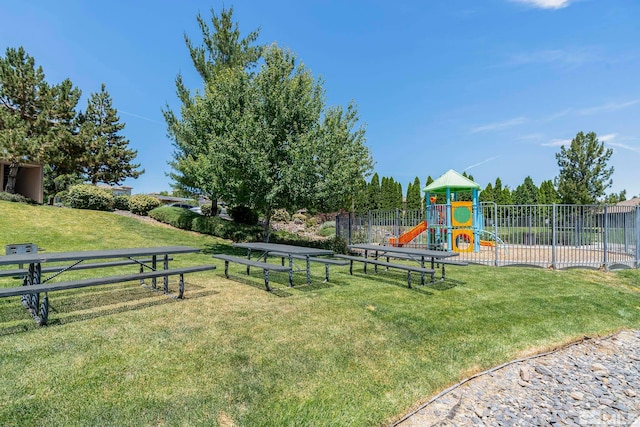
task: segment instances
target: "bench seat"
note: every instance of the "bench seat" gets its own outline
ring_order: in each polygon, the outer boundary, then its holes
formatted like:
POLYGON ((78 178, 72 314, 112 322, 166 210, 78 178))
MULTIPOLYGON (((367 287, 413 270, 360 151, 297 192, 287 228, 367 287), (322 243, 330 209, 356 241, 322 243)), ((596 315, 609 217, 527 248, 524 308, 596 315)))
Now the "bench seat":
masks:
MULTIPOLYGON (((223 260, 225 263, 225 277, 229 279, 228 268, 229 262, 245 265, 247 266, 247 274, 249 274, 249 267, 263 268, 266 291, 271 291, 269 284, 269 271, 284 272, 291 272, 291 268, 287 266, 283 266, 259 261, 256 261, 245 258, 223 254, 214 254, 212 258, 223 260)), ((291 281, 291 276, 289 280, 291 281)))
MULTIPOLYGON (((312 262, 322 263, 325 264, 325 281, 328 282, 329 280, 329 265, 345 266, 349 264, 348 261, 336 259, 328 258, 312 257, 308 257, 309 261, 312 262)), ((282 265, 284 265, 285 259, 289 258, 289 254, 280 252, 269 252, 268 255, 272 256, 281 257, 282 261, 282 265)), ((303 255, 291 255, 291 258, 299 260, 305 260, 308 258, 303 255)))
MULTIPOLYGON (((435 268, 438 263, 441 267, 441 280, 445 279, 446 272, 445 269, 445 265, 462 266, 468 266, 469 263, 465 261, 461 261, 450 258, 435 258, 431 260, 431 267, 435 268)), ((399 254, 385 254, 382 256, 386 257, 387 261, 391 258, 410 260, 419 262, 420 258, 419 256, 399 254)))
MULTIPOLYGON (((183 298, 184 292, 184 283, 183 274, 204 271, 215 269, 216 265, 201 265, 197 266, 168 269, 121 275, 81 279, 67 281, 63 282, 43 283, 27 286, 21 286, 9 288, 0 288, 0 298, 23 295, 27 298, 26 306, 30 309, 34 318, 39 325, 46 325, 48 317, 48 292, 95 286, 116 283, 123 283, 131 281, 142 281, 146 279, 179 275, 180 277, 178 298, 183 298), (45 293, 40 309, 38 314, 38 302, 40 293, 45 293)), ((168 294, 168 283, 165 281, 164 293, 168 294)), ((24 298, 22 303, 25 304, 24 298)))
POLYGON ((361 256, 353 256, 336 254, 335 258, 345 259, 350 261, 350 274, 352 274, 353 261, 365 263, 365 273, 366 271, 366 264, 370 264, 387 267, 388 268, 399 269, 407 271, 408 275, 407 276, 408 287, 411 288, 411 273, 413 272, 431 275, 432 281, 434 276, 435 271, 433 269, 410 265, 400 264, 395 264, 378 260, 376 259, 365 258, 361 256))
MULTIPOLYGON (((41 269, 41 273, 56 273, 69 270, 78 270, 99 268, 103 268, 128 265, 133 264, 137 264, 141 265, 153 262, 153 259, 149 258, 149 259, 134 260, 130 259, 96 263, 90 263, 86 264, 82 263, 70 266, 54 266, 44 267, 41 269)), ((28 274, 29 270, 22 268, 23 269, 0 270, 0 277, 19 276, 23 276, 28 274)), ((164 258, 158 258, 156 262, 164 261, 164 258)), ((168 257, 166 261, 172 261, 173 257, 168 257)))

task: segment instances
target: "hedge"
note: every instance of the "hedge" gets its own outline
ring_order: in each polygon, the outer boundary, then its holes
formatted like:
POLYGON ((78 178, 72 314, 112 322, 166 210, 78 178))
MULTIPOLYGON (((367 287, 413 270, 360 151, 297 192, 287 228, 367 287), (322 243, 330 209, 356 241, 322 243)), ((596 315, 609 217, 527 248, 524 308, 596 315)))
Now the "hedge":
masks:
POLYGON ((129 200, 129 210, 133 213, 139 215, 146 216, 152 210, 160 206, 160 202, 157 198, 150 196, 137 194, 139 195, 133 195, 129 200))
POLYGON ((202 216, 187 209, 173 207, 159 207, 148 212, 148 216, 159 221, 173 226, 180 229, 191 230, 193 219, 202 216))
POLYGON ((64 204, 72 208, 105 211, 111 211, 113 208, 114 199, 112 194, 109 190, 102 189, 90 184, 79 184, 69 187, 69 188, 64 197, 64 204))

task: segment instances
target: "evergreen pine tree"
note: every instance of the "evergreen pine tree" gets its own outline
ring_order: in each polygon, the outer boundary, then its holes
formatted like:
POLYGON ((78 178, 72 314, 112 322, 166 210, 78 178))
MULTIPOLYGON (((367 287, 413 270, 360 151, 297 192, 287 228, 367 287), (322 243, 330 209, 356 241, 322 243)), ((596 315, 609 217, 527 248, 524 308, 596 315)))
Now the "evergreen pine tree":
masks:
POLYGON ((491 183, 488 183, 484 190, 481 191, 479 197, 479 201, 482 202, 495 202, 493 187, 491 183))
POLYGON ((399 209, 403 210, 404 208, 404 199, 403 194, 402 185, 400 182, 396 182, 395 185, 395 190, 394 207, 395 209, 399 209))
POLYGON ((381 209, 381 190, 380 181, 378 173, 374 173, 368 186, 368 204, 369 202, 368 209, 373 210, 381 209))
POLYGON ((124 128, 125 124, 121 123, 116 110, 112 105, 112 100, 103 82, 100 92, 91 94, 88 102, 87 109, 82 118, 81 135, 88 145, 87 157, 84 162, 86 178, 94 185, 100 182, 108 184, 118 184, 128 177, 136 178, 145 171, 136 170, 141 165, 130 163, 137 156, 137 151, 128 148, 129 141, 119 134, 124 128))
POLYGON ((421 209, 422 205, 422 199, 421 194, 420 181, 418 177, 415 177, 414 182, 409 184, 407 191, 406 202, 406 210, 414 210, 421 209))

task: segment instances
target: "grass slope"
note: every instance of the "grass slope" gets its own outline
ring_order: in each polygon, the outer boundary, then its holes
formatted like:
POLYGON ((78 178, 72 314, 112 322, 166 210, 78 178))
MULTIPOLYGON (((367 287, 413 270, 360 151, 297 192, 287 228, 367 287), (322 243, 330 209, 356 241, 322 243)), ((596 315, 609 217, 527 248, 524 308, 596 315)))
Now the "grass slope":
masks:
MULTIPOLYGON (((246 276, 241 266, 231 267, 232 280, 226 280, 221 270, 187 276, 186 300, 176 301, 153 294, 135 284, 123 284, 51 294, 51 326, 37 329, 17 298, 0 300, 0 425, 236 425, 241 426, 312 425, 316 426, 379 425, 389 423, 443 388, 468 375, 522 355, 569 342, 584 335, 603 335, 619 329, 640 327, 640 274, 636 270, 613 273, 471 266, 448 269, 449 281, 408 290, 403 272, 385 272, 348 275, 348 268, 332 268, 330 283, 322 283, 324 266, 314 265, 312 286, 305 286, 303 275, 295 275, 296 288, 288 288, 286 275, 272 274, 273 293, 265 293, 260 270, 246 276)), ((0 244, 32 242, 50 251, 181 244, 199 246, 210 252, 233 252, 228 243, 214 238, 148 224, 111 214, 0 202, 0 244)), ((176 265, 212 262, 208 253, 176 257, 176 265)), ((15 279, 0 279, 0 286, 14 285, 15 279)))

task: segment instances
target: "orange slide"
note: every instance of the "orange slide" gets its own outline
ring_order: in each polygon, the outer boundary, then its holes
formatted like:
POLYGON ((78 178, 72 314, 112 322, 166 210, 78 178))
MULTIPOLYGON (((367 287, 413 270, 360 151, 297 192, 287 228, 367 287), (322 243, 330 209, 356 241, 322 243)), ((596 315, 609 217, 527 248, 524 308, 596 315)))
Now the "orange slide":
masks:
POLYGON ((420 234, 427 230, 427 221, 423 221, 408 231, 399 236, 399 238, 391 237, 389 239, 389 244, 392 246, 396 246, 400 247, 410 242, 414 239, 420 234))

